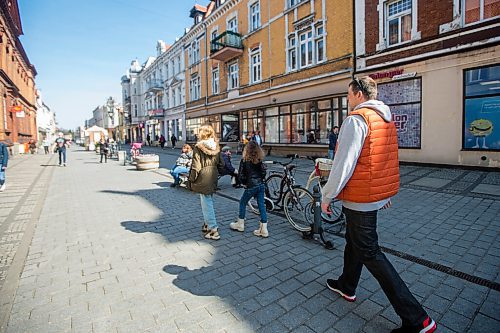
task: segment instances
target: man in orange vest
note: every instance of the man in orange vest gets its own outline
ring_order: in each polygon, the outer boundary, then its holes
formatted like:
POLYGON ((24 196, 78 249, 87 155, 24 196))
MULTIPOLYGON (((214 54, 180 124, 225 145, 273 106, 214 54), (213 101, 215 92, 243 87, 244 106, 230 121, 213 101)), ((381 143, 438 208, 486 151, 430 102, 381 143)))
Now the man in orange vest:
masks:
POLYGON ((340 295, 346 300, 352 302, 356 300, 355 291, 364 265, 379 283, 395 310, 402 320, 402 326, 392 331, 394 333, 433 333, 436 329, 436 324, 411 293, 406 285, 379 247, 376 227, 378 210, 391 207, 391 198, 399 191, 399 171, 397 131, 393 123, 389 107, 377 99, 377 86, 375 81, 368 76, 350 81, 347 98, 351 111, 341 127, 339 135, 335 157, 327 184, 323 188, 322 210, 328 214, 331 200, 336 197, 343 201, 343 209, 347 222, 343 273, 337 280, 327 279, 327 287, 340 295))

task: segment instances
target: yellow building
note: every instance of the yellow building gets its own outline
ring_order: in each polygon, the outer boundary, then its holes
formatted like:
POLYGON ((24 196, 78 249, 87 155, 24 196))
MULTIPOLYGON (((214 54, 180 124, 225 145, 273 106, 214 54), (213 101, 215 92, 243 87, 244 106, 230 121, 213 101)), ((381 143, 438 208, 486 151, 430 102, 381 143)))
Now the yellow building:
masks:
POLYGON ((210 123, 214 126, 221 142, 235 146, 240 138, 259 130, 265 147, 278 154, 301 151, 311 155, 326 155, 328 140, 328 131, 347 115, 347 86, 350 80, 353 66, 353 12, 352 1, 342 0, 216 0, 205 7, 196 5, 190 13, 196 23, 190 31, 185 47, 186 79, 186 129, 188 141, 194 141, 197 127, 204 123, 210 123))
MULTIPOLYGON (((9 144, 20 143, 25 143, 32 139, 37 140, 37 134, 35 98, 35 85, 34 78, 36 74, 36 70, 30 62, 18 37, 22 34, 22 28, 18 10, 17 1, 10 1, 8 5, 6 1, 0 1, 0 121, 0 140, 9 144)), ((16 149, 14 153, 19 151, 16 144, 16 149)))

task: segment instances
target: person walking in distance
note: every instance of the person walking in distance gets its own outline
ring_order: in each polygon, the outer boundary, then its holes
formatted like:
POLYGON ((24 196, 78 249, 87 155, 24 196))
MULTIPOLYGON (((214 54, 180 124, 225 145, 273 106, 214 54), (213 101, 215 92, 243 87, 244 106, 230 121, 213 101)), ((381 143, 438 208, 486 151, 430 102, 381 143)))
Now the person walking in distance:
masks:
POLYGON ((172 146, 172 149, 174 149, 177 141, 177 139, 175 135, 176 134, 172 134, 171 138, 170 138, 172 146))
POLYGON ((6 187, 5 183, 6 181, 6 175, 5 175, 7 167, 9 156, 9 154, 6 143, 0 142, 0 192, 4 191, 6 187))
POLYGON ((44 151, 45 154, 49 154, 49 151, 50 143, 48 139, 49 138, 45 138, 42 143, 43 143, 44 151))
POLYGON ((100 150, 100 163, 104 162, 103 161, 103 156, 105 160, 105 163, 107 163, 107 158, 109 150, 109 145, 108 141, 101 137, 99 144, 100 150))
POLYGON ((338 138, 339 128, 338 126, 334 126, 331 130, 331 131, 328 137, 329 141, 328 156, 329 159, 333 160, 335 155, 335 151, 338 138))
POLYGON ((239 170, 238 174, 241 182, 246 188, 240 199, 239 206, 239 216, 235 222, 230 223, 230 229, 242 232, 244 231, 245 216, 247 203, 253 197, 256 195, 260 214, 260 219, 259 228, 252 233, 257 236, 267 238, 269 235, 267 225, 267 214, 264 200, 265 188, 264 180, 266 175, 266 168, 263 163, 264 157, 264 153, 256 141, 250 141, 244 149, 242 159, 239 166, 239 170))
POLYGON ((165 144, 166 140, 163 134, 162 133, 159 140, 161 148, 162 149, 164 149, 165 144))
POLYGON ((216 219, 213 202, 213 195, 216 191, 218 176, 222 171, 224 165, 221 156, 219 146, 215 139, 215 132, 211 125, 204 125, 199 128, 198 135, 199 140, 196 144, 193 150, 193 155, 189 177, 189 181, 188 186, 192 191, 200 194, 201 206, 204 219, 204 223, 202 229, 206 239, 219 240, 220 236, 216 219))
POLYGON ((370 76, 352 80, 349 85, 347 98, 351 111, 341 126, 337 149, 328 181, 323 188, 321 208, 325 212, 330 212, 329 206, 332 199, 337 198, 343 201, 343 210, 347 222, 343 272, 338 279, 327 279, 327 287, 350 302, 356 301, 356 291, 364 265, 378 282, 397 314, 402 320, 402 326, 391 331, 395 333, 433 333, 436 329, 436 325, 412 294, 393 266, 382 252, 378 243, 377 224, 377 216, 378 210, 391 207, 391 198, 399 191, 399 168, 397 131, 392 119, 389 107, 377 99, 377 84, 370 76))
POLYGON ((66 166, 66 157, 67 159, 66 153, 66 149, 69 145, 67 140, 63 137, 63 133, 61 131, 58 135, 58 137, 55 141, 55 145, 57 149, 59 156, 59 166, 66 166))

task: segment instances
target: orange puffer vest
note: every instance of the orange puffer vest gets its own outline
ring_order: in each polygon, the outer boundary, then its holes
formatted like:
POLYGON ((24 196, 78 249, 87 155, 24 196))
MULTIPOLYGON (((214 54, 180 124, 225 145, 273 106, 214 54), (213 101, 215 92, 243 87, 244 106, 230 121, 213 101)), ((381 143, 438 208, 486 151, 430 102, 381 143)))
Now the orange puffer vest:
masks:
POLYGON ((398 191, 400 182, 399 177, 398 144, 397 135, 397 131, 393 122, 386 122, 373 110, 367 108, 363 108, 352 112, 350 115, 359 115, 364 118, 368 126, 368 133, 364 143, 353 174, 352 176, 338 196, 338 199, 359 203, 370 203, 393 197, 398 191))

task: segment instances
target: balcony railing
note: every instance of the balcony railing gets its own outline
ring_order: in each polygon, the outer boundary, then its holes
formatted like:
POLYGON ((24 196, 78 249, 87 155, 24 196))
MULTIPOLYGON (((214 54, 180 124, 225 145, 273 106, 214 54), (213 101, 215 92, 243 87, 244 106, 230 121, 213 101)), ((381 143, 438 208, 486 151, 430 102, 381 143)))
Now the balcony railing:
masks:
POLYGON ((241 55, 243 53, 243 49, 242 36, 239 34, 232 31, 225 31, 220 35, 215 38, 211 43, 211 58, 225 62, 231 59, 241 55))
POLYGON ((147 91, 159 91, 163 90, 163 80, 160 80, 157 79, 153 80, 147 81, 147 91))

